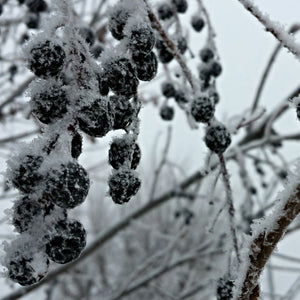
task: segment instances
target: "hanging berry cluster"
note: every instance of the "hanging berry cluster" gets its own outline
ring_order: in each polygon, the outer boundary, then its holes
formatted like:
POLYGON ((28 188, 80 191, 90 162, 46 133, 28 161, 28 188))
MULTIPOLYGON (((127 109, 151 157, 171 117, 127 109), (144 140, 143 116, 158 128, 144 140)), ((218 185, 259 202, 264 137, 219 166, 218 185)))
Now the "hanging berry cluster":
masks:
POLYGON ((155 42, 155 35, 148 19, 146 9, 137 1, 121 1, 112 9, 109 24, 110 31, 120 42, 115 48, 105 51, 101 50, 100 65, 95 60, 99 55, 92 56, 95 39, 92 31, 85 28, 76 29, 70 11, 70 4, 67 0, 57 4, 58 8, 65 13, 65 17, 59 17, 43 32, 37 35, 24 46, 28 61, 28 68, 38 77, 30 87, 30 104, 32 113, 42 125, 42 135, 33 141, 8 162, 8 177, 13 186, 20 191, 20 196, 13 206, 12 223, 19 234, 16 240, 6 246, 6 254, 5 263, 10 279, 22 285, 31 285, 41 280, 47 273, 50 260, 60 264, 71 262, 79 256, 86 244, 86 233, 82 223, 68 218, 68 211, 83 203, 88 194, 90 183, 87 172, 77 161, 82 149, 82 137, 80 131, 92 137, 103 137, 111 130, 123 129, 126 133, 123 137, 114 139, 110 146, 109 155, 109 162, 114 169, 109 179, 109 194, 115 203, 121 204, 129 201, 139 190, 141 182, 135 171, 139 163, 141 155, 139 146, 136 142, 138 134, 140 102, 137 96, 138 80, 149 81, 154 78, 157 72, 157 56, 152 52, 155 42), (57 32, 58 27, 63 31, 57 32))

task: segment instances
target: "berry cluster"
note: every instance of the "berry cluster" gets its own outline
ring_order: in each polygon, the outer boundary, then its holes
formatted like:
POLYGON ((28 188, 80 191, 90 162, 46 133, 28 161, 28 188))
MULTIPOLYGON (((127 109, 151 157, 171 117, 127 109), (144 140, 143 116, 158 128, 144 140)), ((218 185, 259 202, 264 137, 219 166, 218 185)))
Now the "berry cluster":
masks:
POLYGON ((162 20, 166 20, 172 18, 174 15, 174 13, 180 13, 182 14, 186 12, 188 8, 188 4, 187 0, 172 0, 172 3, 168 2, 164 2, 159 5, 157 10, 159 18, 162 20))

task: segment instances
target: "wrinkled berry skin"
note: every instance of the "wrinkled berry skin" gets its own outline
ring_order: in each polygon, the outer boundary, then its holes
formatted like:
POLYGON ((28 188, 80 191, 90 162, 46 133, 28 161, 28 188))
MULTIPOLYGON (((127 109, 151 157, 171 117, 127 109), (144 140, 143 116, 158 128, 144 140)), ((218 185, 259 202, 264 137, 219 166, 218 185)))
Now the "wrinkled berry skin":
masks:
POLYGON ((29 193, 34 190, 36 186, 40 183, 42 179, 42 175, 40 174, 38 170, 43 162, 43 158, 41 156, 31 155, 26 155, 20 159, 20 164, 18 168, 14 170, 13 169, 11 180, 14 186, 21 191, 25 193, 29 193))
POLYGON ((119 95, 123 95, 130 98, 136 93, 138 84, 138 80, 136 77, 136 70, 130 61, 126 58, 118 58, 104 65, 104 69, 107 73, 106 74, 108 81, 108 83, 112 91, 119 95))
POLYGON ((157 58, 154 52, 150 52, 148 55, 141 57, 133 57, 135 63, 137 74, 138 79, 144 81, 150 81, 156 76, 158 68, 158 63, 157 58))
POLYGON ((162 93, 166 98, 170 98, 175 97, 176 91, 174 85, 170 82, 164 82, 161 86, 162 93))
POLYGON ((106 135, 112 128, 112 124, 111 116, 109 111, 109 107, 107 104, 105 99, 97 99, 92 103, 81 108, 80 113, 79 111, 78 118, 79 128, 85 133, 93 137, 102 137, 106 135))
POLYGON ((45 255, 41 254, 37 262, 32 258, 25 257, 20 251, 15 251, 9 260, 7 268, 8 268, 8 274, 10 279, 15 282, 23 286, 26 286, 34 284, 38 282, 44 278, 48 271, 49 265, 49 261, 45 255), (40 273, 39 271, 38 275, 34 267, 38 263, 40 273))
POLYGON ((215 111, 215 107, 214 104, 208 97, 204 96, 200 96, 193 100, 191 106, 191 113, 197 123, 198 122, 207 123, 214 115, 215 111))
POLYGON ((122 138, 115 138, 113 142, 110 146, 109 153, 109 163, 114 169, 118 169, 125 165, 131 168, 132 169, 136 169, 140 161, 141 155, 140 147, 135 143, 132 144, 129 140, 122 138))
POLYGON ((178 13, 185 13, 188 7, 188 4, 186 0, 173 0, 176 7, 178 13))
POLYGON ((132 123, 134 116, 135 110, 130 102, 127 98, 127 97, 114 95, 110 97, 110 105, 112 108, 113 113, 114 111, 113 122, 113 129, 116 130, 121 129, 125 129, 132 123))
POLYGON ((108 27, 112 35, 115 39, 120 40, 124 38, 124 32, 123 32, 128 19, 130 16, 129 12, 121 8, 115 8, 109 18, 108 27))
POLYGON ((43 198, 53 203, 62 208, 70 209, 75 207, 81 204, 85 199, 88 193, 90 184, 89 178, 84 168, 76 162, 71 162, 67 164, 61 164, 58 168, 50 170, 46 177, 45 183, 46 187, 43 193, 43 198))
POLYGON ((95 37, 94 33, 91 29, 87 28, 80 28, 79 31, 79 33, 89 46, 92 46, 95 42, 95 37))
POLYGON ((109 193, 113 201, 117 204, 122 204, 128 202, 138 191, 140 187, 141 183, 140 179, 135 175, 134 171, 133 171, 129 169, 121 168, 120 170, 113 172, 113 173, 110 177, 108 182, 109 188, 109 193))
POLYGON ((214 53, 210 48, 206 47, 206 48, 201 49, 200 54, 199 52, 201 60, 205 63, 207 63, 208 62, 214 58, 214 53))
POLYGON ((191 24, 193 28, 196 32, 201 32, 205 25, 205 23, 203 19, 201 17, 197 16, 193 16, 191 22, 191 24))
POLYGON ((171 18, 172 16, 173 18, 173 11, 171 6, 167 3, 162 3, 158 8, 158 15, 161 20, 166 20, 171 18))
POLYGON ((218 282, 216 293, 217 293, 217 300, 228 300, 232 299, 233 293, 232 293, 234 285, 234 281, 229 279, 226 280, 226 279, 221 278, 218 282))
POLYGON ((26 3, 27 6, 29 10, 30 11, 34 13, 38 13, 46 11, 48 7, 46 2, 43 0, 27 0, 26 3))
POLYGON ((217 154, 220 154, 224 152, 228 148, 231 143, 231 137, 229 132, 224 125, 218 124, 210 127, 209 128, 206 133, 205 138, 205 143, 208 148, 213 152, 217 154))
POLYGON ((167 121, 171 121, 174 117, 174 109, 172 107, 165 105, 161 107, 160 111, 160 115, 163 120, 167 121))
POLYGON ((30 103, 33 115, 40 121, 45 124, 53 123, 57 120, 62 118, 67 112, 67 107, 69 103, 68 97, 65 92, 60 85, 55 84, 48 88, 48 89, 34 95, 32 98, 30 103))
POLYGON ((43 78, 55 77, 61 72, 64 66, 66 55, 64 49, 58 44, 54 42, 48 40, 44 42, 37 45, 32 48, 30 52, 29 63, 29 67, 32 72, 37 76, 43 78))
POLYGON ((60 264, 65 264, 74 260, 79 257, 86 244, 86 232, 83 226, 80 222, 76 221, 64 220, 60 220, 55 226, 55 234, 50 235, 48 243, 46 245, 46 252, 49 258, 53 261, 60 264))
POLYGON ((82 136, 77 132, 73 135, 71 143, 71 156, 76 159, 78 159, 78 158, 82 152, 82 136))

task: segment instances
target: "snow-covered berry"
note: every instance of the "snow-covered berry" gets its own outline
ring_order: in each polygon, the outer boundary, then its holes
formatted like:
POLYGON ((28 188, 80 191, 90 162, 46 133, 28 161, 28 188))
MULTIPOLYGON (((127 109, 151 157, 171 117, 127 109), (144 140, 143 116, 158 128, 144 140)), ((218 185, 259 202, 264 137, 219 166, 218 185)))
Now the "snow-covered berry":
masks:
POLYGON ((161 87, 162 93, 166 98, 170 98, 175 97, 176 91, 174 85, 170 82, 166 82, 162 83, 161 87))
POLYGON ((48 237, 49 240, 46 245, 46 252, 49 258, 53 261, 60 264, 64 264, 72 261, 79 257, 86 244, 86 232, 83 226, 80 222, 73 220, 60 220, 54 225, 55 229, 53 233, 48 237))
POLYGON ((191 20, 191 24, 193 28, 196 32, 201 32, 205 25, 205 22, 202 17, 198 16, 199 15, 194 15, 191 20))
POLYGON ((173 0, 174 3, 176 7, 178 13, 185 13, 188 7, 188 4, 186 0, 173 0))
POLYGON ((115 39, 120 40, 124 38, 124 32, 123 32, 128 19, 130 16, 130 12, 125 9, 123 8, 125 7, 115 7, 117 8, 113 9, 110 15, 108 23, 108 27, 112 35, 115 39))
POLYGON ((133 59, 135 63, 137 74, 138 79, 144 81, 150 81, 156 76, 158 68, 158 63, 157 58, 154 52, 152 50, 148 55, 144 56, 145 55, 138 57, 133 57, 133 59))
POLYGON ((110 108, 105 98, 100 98, 87 105, 83 106, 79 112, 78 116, 79 128, 85 133, 93 137, 102 137, 106 135, 112 128, 112 119, 111 115, 110 108))
POLYGON ((164 41, 160 40, 158 40, 156 44, 156 48, 158 49, 158 57, 160 61, 164 64, 166 64, 172 61, 174 57, 172 53, 169 50, 164 41))
POLYGON ((215 106, 211 99, 206 96, 199 96, 192 101, 191 106, 191 113, 194 118, 196 122, 200 122, 205 123, 209 121, 214 115, 215 111, 215 106))
POLYGON ((174 117, 174 108, 167 105, 163 105, 160 109, 160 115, 163 120, 168 121, 172 120, 174 117))
POLYGON ((46 124, 52 123, 57 120, 63 117, 67 112, 67 108, 69 101, 65 91, 63 90, 61 85, 56 83, 51 85, 39 92, 34 94, 30 102, 31 107, 33 115, 43 123, 46 124))
POLYGON ((125 129, 132 123, 134 116, 135 110, 131 103, 128 99, 127 97, 114 95, 110 97, 110 105, 112 109, 113 113, 113 128, 114 130, 121 129, 125 129))
POLYGON ((27 0, 26 3, 27 6, 29 10, 30 11, 34 13, 38 13, 46 11, 48 7, 46 2, 43 0, 27 0))
POLYGON ((89 28, 83 27, 84 28, 80 28, 79 31, 80 36, 85 40, 88 45, 89 43, 89 46, 92 46, 95 42, 95 35, 93 31, 89 28))
POLYGON ((210 126, 206 133, 205 138, 205 143, 208 148, 213 152, 218 154, 222 153, 228 148, 231 143, 231 136, 229 132, 225 126, 221 124, 218 124, 210 126))
POLYGON ((121 168, 121 169, 114 171, 113 172, 109 179, 108 183, 109 187, 109 193, 113 201, 117 204, 122 204, 128 202, 138 191, 140 187, 141 183, 140 179, 137 177, 135 171, 131 170, 132 169, 121 168))
POLYGON ((159 18, 162 20, 170 19, 173 15, 173 10, 170 4, 168 3, 161 3, 158 8, 157 10, 159 18))
POLYGON ((70 162, 65 164, 61 164, 58 166, 49 170, 46 176, 45 181, 45 188, 43 192, 43 197, 44 199, 53 203, 62 208, 67 208, 65 209, 73 208, 81 204, 85 199, 88 193, 90 184, 89 178, 87 173, 85 169, 79 164, 75 161, 76 162, 70 162))
POLYGON ((130 139, 126 138, 115 138, 111 144, 110 146, 109 153, 109 163, 114 169, 118 169, 125 165, 131 168, 132 169, 136 169, 140 161, 141 155, 140 147, 139 147, 137 143, 133 143, 130 139))
POLYGON ((82 136, 77 132, 75 132, 72 138, 71 145, 71 156, 76 159, 79 157, 82 152, 82 136))
POLYGON ((204 47, 206 48, 201 49, 199 54, 202 61, 205 63, 209 62, 210 60, 214 58, 214 53, 212 49, 208 47, 204 47))
POLYGON ((62 70, 66 59, 66 55, 64 49, 57 43, 53 41, 47 40, 42 42, 41 42, 36 45, 30 50, 29 65, 30 70, 37 76, 40 77, 45 78, 57 76, 62 70))

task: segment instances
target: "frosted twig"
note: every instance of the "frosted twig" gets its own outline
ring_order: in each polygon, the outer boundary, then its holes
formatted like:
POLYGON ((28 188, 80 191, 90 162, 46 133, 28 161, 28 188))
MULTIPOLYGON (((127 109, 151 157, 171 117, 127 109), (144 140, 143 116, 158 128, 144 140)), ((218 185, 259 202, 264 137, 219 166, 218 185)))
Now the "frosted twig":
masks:
POLYGON ((281 44, 281 45, 285 47, 291 52, 299 59, 300 57, 300 47, 295 41, 294 37, 287 33, 283 27, 283 26, 271 20, 270 19, 267 15, 261 12, 258 7, 248 0, 238 0, 245 8, 246 9, 264 26, 266 31, 270 32, 281 44))

